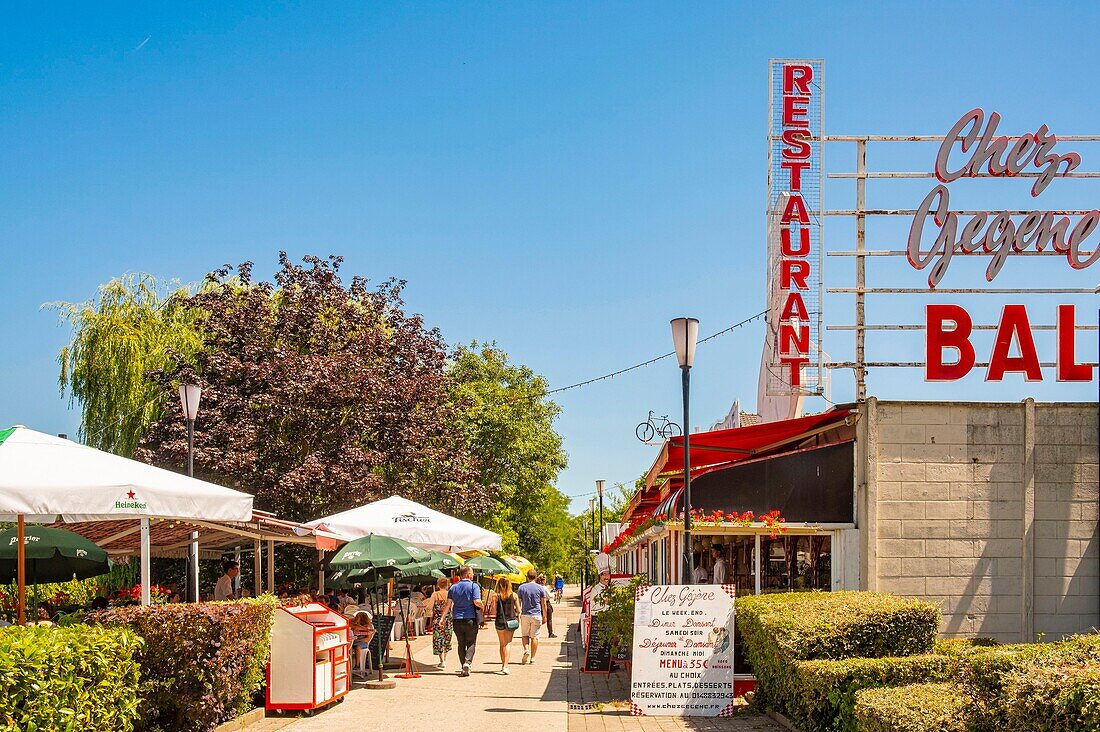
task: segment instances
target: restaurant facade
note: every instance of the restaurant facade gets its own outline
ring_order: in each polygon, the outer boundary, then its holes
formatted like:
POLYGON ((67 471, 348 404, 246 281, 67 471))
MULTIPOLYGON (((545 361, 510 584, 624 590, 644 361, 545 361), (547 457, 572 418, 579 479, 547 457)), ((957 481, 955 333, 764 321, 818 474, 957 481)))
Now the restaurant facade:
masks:
MULTIPOLYGON (((691 437, 692 505, 699 516, 692 525, 692 564, 712 571, 711 547, 719 547, 738 595, 793 591, 878 590, 937 602, 943 614, 941 633, 946 636, 984 636, 1011 643, 1100 628, 1100 581, 1098 411, 1096 403, 1005 403, 888 401, 871 398, 859 405, 845 405, 818 415, 727 430, 694 433, 691 437), (783 529, 741 520, 747 510, 757 518, 772 510, 784 518, 783 529)), ((625 514, 620 539, 610 548, 619 572, 647 574, 654 583, 681 583, 682 547, 682 437, 667 441, 625 514)))
MULTIPOLYGON (((1043 120, 1022 120, 1023 133, 1002 134, 1000 114, 976 108, 947 116, 942 135, 827 135, 824 126, 825 62, 820 59, 771 59, 769 89, 766 328, 757 404, 762 423, 690 434, 691 563, 711 577, 716 546, 738 595, 796 591, 877 590, 937 602, 944 636, 987 636, 1002 641, 1030 641, 1100 628, 1100 467, 1098 461, 1099 412, 1095 396, 1097 289, 1087 270, 1100 259, 1100 208, 1037 210, 1032 201, 1091 185, 1100 172, 1084 170, 1082 150, 1100 143, 1100 135, 1055 135, 1043 120), (931 400, 890 400, 870 395, 867 374, 920 370, 924 380, 901 378, 907 395, 929 395, 931 400), (994 187, 1027 203, 998 211, 955 209, 950 202, 994 187), (853 374, 854 402, 835 406, 829 397, 832 374, 853 374), (1001 401, 936 401, 945 383, 965 381, 968 396, 996 395, 1001 401), (827 287, 823 278, 825 255, 854 265, 850 281, 837 281, 836 266, 827 287), (1042 402, 1026 395, 1044 392, 1043 379, 1060 383, 1047 393, 1082 395, 1088 402, 1042 402), (825 298, 852 304, 848 322, 825 322, 825 298), (868 200, 907 200, 917 185, 911 208, 872 207, 868 200), (827 184, 852 202, 831 209, 824 202, 827 184), (907 170, 870 169, 868 160, 903 160, 907 170), (828 411, 803 417, 805 400, 823 397, 828 411), (830 349, 847 357, 830 360, 823 335, 840 330, 830 349), (842 169, 825 171, 826 145, 842 169), (827 247, 824 224, 831 216, 836 234, 827 247)), ((683 574, 684 440, 667 440, 626 511, 620 534, 607 545, 620 572, 645 573, 655 583, 691 583, 683 574)))

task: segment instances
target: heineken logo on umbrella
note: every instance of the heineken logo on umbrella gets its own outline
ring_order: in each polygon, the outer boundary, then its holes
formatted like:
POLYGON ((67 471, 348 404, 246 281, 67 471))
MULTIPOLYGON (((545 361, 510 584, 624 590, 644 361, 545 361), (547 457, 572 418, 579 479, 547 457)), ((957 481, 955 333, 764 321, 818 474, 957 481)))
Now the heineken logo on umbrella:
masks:
POLYGON ((393 516, 394 523, 406 523, 410 522, 423 523, 430 523, 431 519, 430 516, 420 516, 413 512, 410 511, 405 513, 393 516))
POLYGON ((117 499, 114 504, 114 509, 137 510, 148 510, 148 503, 139 499, 135 491, 129 490, 117 499))

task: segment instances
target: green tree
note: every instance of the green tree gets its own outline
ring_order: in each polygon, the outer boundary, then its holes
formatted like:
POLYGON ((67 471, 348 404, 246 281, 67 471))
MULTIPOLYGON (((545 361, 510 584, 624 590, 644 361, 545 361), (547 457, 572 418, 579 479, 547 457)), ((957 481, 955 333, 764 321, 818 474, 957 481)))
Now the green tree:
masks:
POLYGON ((474 459, 476 483, 495 498, 495 507, 486 525, 502 534, 506 548, 521 552, 542 568, 551 569, 564 565, 569 556, 570 533, 567 498, 553 486, 559 474, 567 465, 567 458, 553 424, 561 409, 548 397, 546 381, 527 367, 510 363, 507 354, 492 344, 474 344, 459 349, 448 370, 451 381, 451 400, 456 410, 456 427, 463 434, 474 459))
MULTIPOLYGON (((195 430, 195 473, 255 494, 258 506, 295 520, 314 518, 398 493, 448 513, 463 508, 479 516, 487 515, 493 498, 469 483, 470 456, 455 429, 446 370, 449 350, 437 330, 425 327, 420 317, 406 312, 400 294, 404 283, 389 280, 372 289, 360 276, 345 284, 340 277, 341 258, 305 257, 302 266, 282 254, 273 283, 254 280, 251 263, 212 272, 202 290, 186 301, 199 316, 204 345, 191 362, 172 363, 154 378, 163 391, 185 379, 203 385, 202 404, 195 430)), ((183 465, 188 449, 178 399, 151 425, 134 456, 163 465, 183 465)))
POLYGON ((70 395, 71 402, 79 402, 81 411, 80 437, 86 444, 124 456, 130 456, 151 424, 162 416, 171 393, 146 378, 149 373, 163 369, 171 363, 190 360, 202 343, 195 321, 195 312, 183 304, 187 290, 160 286, 151 275, 133 274, 113 279, 99 288, 98 298, 82 303, 59 302, 50 304, 73 329, 71 340, 59 353, 61 391, 70 395))

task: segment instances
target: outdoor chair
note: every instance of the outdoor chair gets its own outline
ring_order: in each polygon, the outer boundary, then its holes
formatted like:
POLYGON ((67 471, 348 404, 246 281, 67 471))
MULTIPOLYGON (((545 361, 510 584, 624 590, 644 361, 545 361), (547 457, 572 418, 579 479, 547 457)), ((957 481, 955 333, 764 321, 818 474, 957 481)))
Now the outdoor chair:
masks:
MULTIPOLYGON (((365 650, 352 647, 351 651, 352 675, 360 677, 367 677, 373 670, 373 652, 374 638, 365 650)), ((376 633, 375 638, 378 637, 376 633)))

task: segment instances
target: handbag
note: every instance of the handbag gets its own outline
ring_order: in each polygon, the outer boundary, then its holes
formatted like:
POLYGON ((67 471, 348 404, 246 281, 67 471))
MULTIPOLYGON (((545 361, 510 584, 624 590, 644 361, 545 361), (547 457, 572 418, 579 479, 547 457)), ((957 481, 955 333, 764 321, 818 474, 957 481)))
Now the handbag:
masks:
MULTIPOLYGON (((510 619, 507 619, 505 624, 507 630, 517 630, 519 627, 519 622, 518 618, 514 618, 510 619)), ((517 610, 513 601, 513 611, 517 610)))

